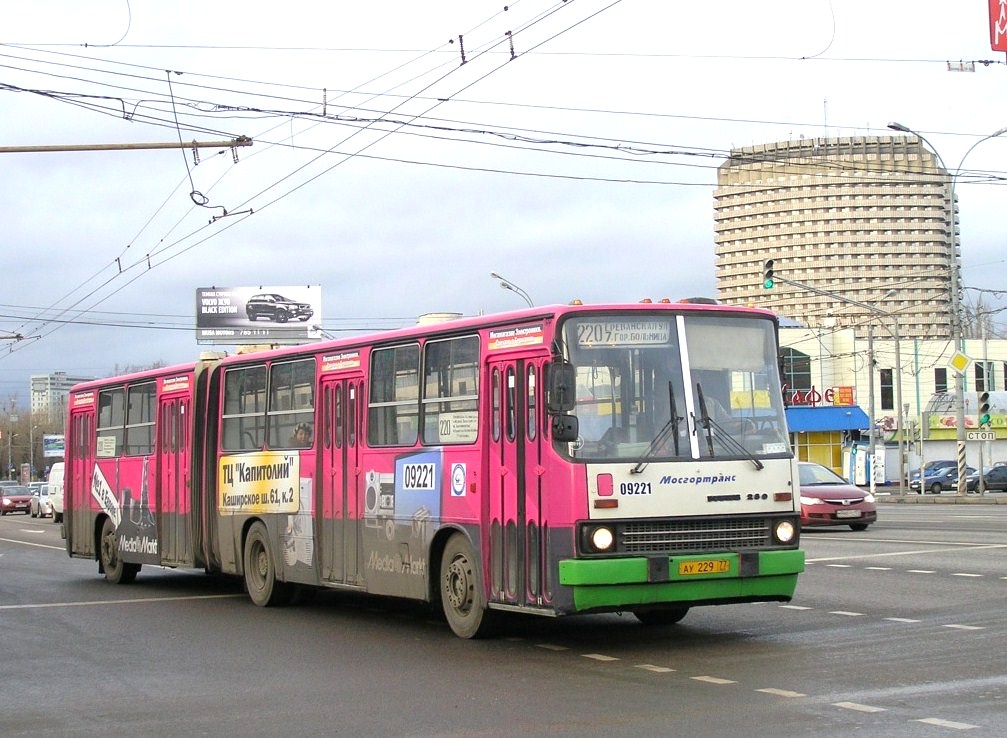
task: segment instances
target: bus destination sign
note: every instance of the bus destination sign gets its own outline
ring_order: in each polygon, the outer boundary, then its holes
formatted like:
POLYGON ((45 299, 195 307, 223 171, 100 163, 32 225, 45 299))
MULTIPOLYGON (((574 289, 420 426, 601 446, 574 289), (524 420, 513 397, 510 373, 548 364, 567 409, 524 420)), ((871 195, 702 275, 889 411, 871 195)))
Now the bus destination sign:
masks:
POLYGON ((662 320, 649 320, 647 321, 586 321, 577 323, 577 342, 580 347, 625 345, 626 346, 662 345, 670 343, 670 322, 662 320))

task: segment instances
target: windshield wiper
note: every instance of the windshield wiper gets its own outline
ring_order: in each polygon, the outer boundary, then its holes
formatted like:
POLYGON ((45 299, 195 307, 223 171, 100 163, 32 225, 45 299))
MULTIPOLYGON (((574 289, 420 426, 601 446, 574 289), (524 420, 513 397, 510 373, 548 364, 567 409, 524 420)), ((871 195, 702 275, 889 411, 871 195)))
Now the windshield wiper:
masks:
POLYGON ((717 437, 728 449, 748 458, 754 465, 757 470, 764 469, 764 464, 757 458, 726 429, 715 421, 709 414, 701 384, 697 382, 696 387, 699 406, 702 417, 701 424, 706 432, 706 437, 709 454, 711 458, 715 456, 713 441, 713 431, 717 430, 717 437))
POLYGON ((669 395, 670 417, 653 439, 648 449, 638 463, 630 471, 631 475, 642 472, 656 453, 664 444, 670 433, 672 436, 675 456, 679 456, 679 431, 680 423, 684 418, 677 415, 677 409, 674 392, 673 384, 670 380, 668 384, 669 395))

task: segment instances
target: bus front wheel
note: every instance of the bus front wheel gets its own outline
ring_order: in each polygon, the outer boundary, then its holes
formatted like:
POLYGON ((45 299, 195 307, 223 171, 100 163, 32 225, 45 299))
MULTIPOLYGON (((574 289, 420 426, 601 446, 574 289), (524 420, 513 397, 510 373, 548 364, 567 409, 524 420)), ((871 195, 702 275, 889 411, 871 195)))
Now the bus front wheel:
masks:
POLYGON ((443 610, 449 625, 454 633, 461 638, 477 638, 487 635, 491 629, 490 614, 487 609, 482 583, 478 575, 479 569, 477 559, 466 537, 456 532, 447 542, 441 562, 440 581, 440 596, 443 610))
POLYGON ((139 564, 124 562, 121 557, 115 533, 115 524, 110 518, 106 518, 103 525, 100 542, 100 558, 101 568, 107 581, 114 584, 127 584, 133 582, 141 568, 139 564))
POLYGON ((245 587, 250 598, 255 605, 263 607, 285 604, 290 600, 291 588, 289 584, 277 580, 274 560, 269 542, 268 533, 264 524, 257 521, 250 527, 245 542, 243 556, 245 587))

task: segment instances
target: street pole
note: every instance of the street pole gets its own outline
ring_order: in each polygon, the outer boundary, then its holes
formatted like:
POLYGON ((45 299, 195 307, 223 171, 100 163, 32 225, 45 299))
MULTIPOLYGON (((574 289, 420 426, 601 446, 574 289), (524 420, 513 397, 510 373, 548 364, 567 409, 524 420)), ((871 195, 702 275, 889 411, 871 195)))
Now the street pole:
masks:
POLYGON ((868 350, 869 372, 869 417, 870 421, 869 436, 869 485, 870 493, 874 496, 876 489, 875 465, 876 461, 876 424, 874 420, 875 406, 875 395, 874 390, 875 368, 873 344, 873 323, 868 323, 868 350))
MULTIPOLYGON (((900 123, 890 122, 887 128, 916 136, 921 141, 926 143, 944 170, 947 177, 949 190, 948 213, 948 234, 949 244, 950 294, 952 314, 952 338, 956 351, 964 353, 964 341, 959 290, 959 281, 960 271, 957 250, 955 205, 956 201, 956 182, 967 157, 979 144, 989 139, 1007 133, 1007 126, 976 141, 965 153, 953 173, 946 165, 943 159, 932 143, 919 133, 900 123)), ((966 444, 964 382, 964 373, 955 371, 956 426, 957 458, 958 475, 957 484, 957 495, 965 497, 967 493, 966 473, 966 444)))
MULTIPOLYGON (((906 478, 906 457, 903 453, 904 428, 902 408, 902 372, 900 348, 900 338, 897 314, 842 295, 774 275, 774 281, 799 288, 853 305, 878 315, 888 317, 893 321, 891 331, 895 344, 896 401, 899 405, 896 409, 897 429, 899 436, 899 494, 904 494, 906 478)), ((868 325, 870 368, 870 432, 871 454, 875 452, 874 385, 873 333, 873 324, 868 325)), ((872 467, 871 480, 873 493, 874 476, 872 467)))
POLYGON ((34 431, 38 428, 29 423, 29 481, 33 481, 34 475, 34 431))

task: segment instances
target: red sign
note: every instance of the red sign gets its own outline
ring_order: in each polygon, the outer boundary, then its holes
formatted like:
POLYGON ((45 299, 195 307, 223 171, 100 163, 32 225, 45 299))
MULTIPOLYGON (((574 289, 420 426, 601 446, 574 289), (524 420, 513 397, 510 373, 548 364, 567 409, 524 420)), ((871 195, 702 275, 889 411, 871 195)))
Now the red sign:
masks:
POLYGON ((997 51, 1007 51, 1007 0, 989 0, 990 41, 992 50, 997 51))

